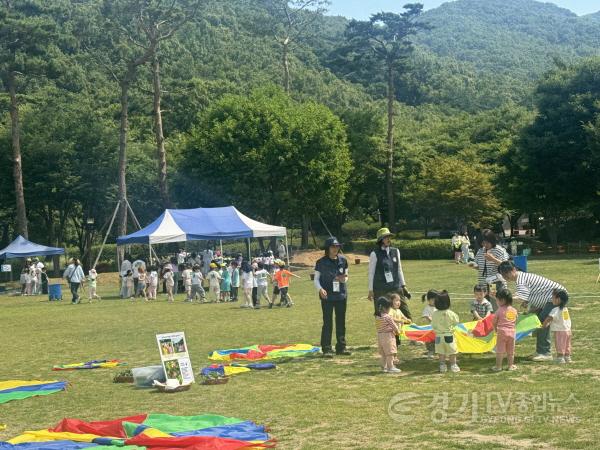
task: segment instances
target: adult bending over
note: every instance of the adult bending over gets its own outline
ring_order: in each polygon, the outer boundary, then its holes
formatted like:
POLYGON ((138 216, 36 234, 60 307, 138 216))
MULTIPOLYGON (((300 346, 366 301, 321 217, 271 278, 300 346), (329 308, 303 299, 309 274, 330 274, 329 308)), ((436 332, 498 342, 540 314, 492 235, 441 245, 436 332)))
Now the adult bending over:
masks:
MULTIPOLYGON (((522 304, 528 308, 528 312, 534 313, 538 316, 539 320, 543 323, 554 307, 552 301, 554 289, 567 292, 562 285, 536 274, 518 271, 513 262, 509 261, 504 261, 498 268, 499 273, 508 281, 514 281, 516 284, 516 292, 513 297, 522 301, 522 304)), ((547 361, 552 360, 550 331, 549 328, 540 328, 536 330, 536 353, 532 358, 533 361, 547 361)))

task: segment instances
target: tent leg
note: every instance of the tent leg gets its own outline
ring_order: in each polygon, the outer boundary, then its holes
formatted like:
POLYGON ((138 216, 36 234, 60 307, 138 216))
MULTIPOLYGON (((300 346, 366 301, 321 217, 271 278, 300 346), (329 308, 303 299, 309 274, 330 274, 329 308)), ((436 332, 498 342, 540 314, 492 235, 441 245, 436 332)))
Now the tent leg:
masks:
POLYGON ((224 260, 224 256, 223 251, 222 240, 219 240, 220 248, 220 252, 222 263, 224 260))
MULTIPOLYGON (((107 240, 110 233, 120 206, 121 201, 119 200, 113 214, 101 247, 93 265, 92 268, 95 268, 101 256, 107 240)), ((120 269, 120 265, 118 248, 117 246, 117 264, 120 269)))
POLYGON ((246 240, 247 246, 248 260, 250 263, 252 258, 251 255, 251 251, 250 238, 246 238, 248 239, 246 240))
POLYGON ((287 267, 290 268, 289 251, 287 233, 287 229, 286 231, 285 239, 286 255, 287 267))

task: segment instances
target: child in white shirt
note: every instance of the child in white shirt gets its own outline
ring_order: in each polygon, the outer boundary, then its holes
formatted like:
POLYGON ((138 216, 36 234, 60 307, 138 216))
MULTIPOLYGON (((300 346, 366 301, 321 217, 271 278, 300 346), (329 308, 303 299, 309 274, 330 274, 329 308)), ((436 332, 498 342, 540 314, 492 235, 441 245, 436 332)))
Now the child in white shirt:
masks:
POLYGON ((571 355, 571 321, 568 309, 566 305, 568 302, 568 293, 563 290, 556 289, 553 291, 552 302, 555 307, 551 311, 545 320, 543 326, 550 327, 550 331, 554 334, 556 351, 557 352, 556 363, 561 364, 572 362, 571 355))

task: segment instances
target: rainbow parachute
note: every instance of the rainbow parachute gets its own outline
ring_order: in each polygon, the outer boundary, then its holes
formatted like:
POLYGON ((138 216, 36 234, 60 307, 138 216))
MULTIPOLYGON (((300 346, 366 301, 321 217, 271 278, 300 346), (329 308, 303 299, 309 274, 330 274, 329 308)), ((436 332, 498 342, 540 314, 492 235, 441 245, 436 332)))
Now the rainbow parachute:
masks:
POLYGON ((290 345, 255 345, 236 349, 218 350, 212 352, 208 358, 213 361, 251 360, 252 361, 277 359, 280 358, 291 358, 309 355, 320 352, 320 347, 313 346, 308 344, 292 344, 290 345))
POLYGON ((163 414, 143 414, 109 421, 87 422, 76 419, 64 419, 54 428, 36 431, 28 431, 6 442, 0 442, 0 449, 27 450, 63 450, 86 449, 96 447, 100 450, 108 449, 121 450, 166 450, 170 449, 201 450, 228 450, 273 448, 276 442, 269 436, 264 426, 258 425, 251 421, 214 415, 186 416, 175 416, 163 414))
POLYGON ((216 364, 203 368, 200 373, 203 376, 207 377, 211 375, 226 376, 231 376, 255 370, 267 370, 276 369, 276 365, 272 363, 262 363, 240 364, 235 363, 230 365, 216 364))
POLYGON ((126 365, 126 363, 116 359, 114 360, 94 360, 82 363, 74 363, 70 364, 58 365, 53 366, 52 371, 78 370, 88 369, 107 368, 112 368, 120 366, 126 365))
POLYGON ((9 380, 7 381, 0 382, 0 404, 13 400, 18 400, 36 396, 47 395, 59 392, 66 389, 67 381, 31 381, 9 380))
MULTIPOLYGON (((456 340, 459 353, 483 353, 490 352, 495 348, 496 342, 496 334, 493 330, 492 323, 493 315, 489 315, 485 320, 461 323, 456 326, 454 330, 454 336, 456 340)), ((435 339, 435 333, 432 329, 431 325, 421 326, 411 324, 402 326, 402 336, 410 340, 425 342, 433 342, 435 339)), ((518 315, 516 326, 516 342, 530 335, 537 328, 542 326, 536 314, 518 315)))

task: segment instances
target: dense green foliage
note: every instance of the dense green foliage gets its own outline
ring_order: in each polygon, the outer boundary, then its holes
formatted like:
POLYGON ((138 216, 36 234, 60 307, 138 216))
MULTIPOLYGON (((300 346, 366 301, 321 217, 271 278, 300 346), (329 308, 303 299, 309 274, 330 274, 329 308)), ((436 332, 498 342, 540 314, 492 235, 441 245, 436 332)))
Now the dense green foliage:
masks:
MULTIPOLYGON (((526 0, 459 0, 423 13, 419 20, 431 27, 415 35, 416 50, 403 60, 394 83, 394 198, 400 228, 453 228, 463 224, 494 226, 502 214, 530 213, 561 226, 574 221, 592 237, 597 233, 600 141, 598 60, 581 58, 600 54, 600 22, 598 14, 580 17, 552 5, 526 0)), ((281 47, 275 38, 281 31, 280 18, 272 11, 275 3, 256 0, 200 1, 193 17, 158 48, 163 89, 162 105, 170 190, 176 207, 236 204, 248 215, 298 228, 305 214, 319 232, 322 218, 336 233, 351 219, 373 223, 388 209, 384 183, 386 164, 385 76, 374 63, 360 64, 348 59, 347 19, 307 11, 309 25, 288 54, 292 85, 288 96, 275 86, 282 86, 281 47)), ((0 5, 0 243, 5 243, 17 232, 7 74, 16 74, 25 201, 31 239, 78 247, 85 252, 84 218, 96 218, 95 243, 111 216, 117 199, 117 162, 119 150, 120 84, 127 62, 147 45, 143 32, 113 20, 118 7, 130 15, 138 2, 123 0, 56 1, 14 0, 0 5)), ((158 173, 152 111, 152 79, 149 63, 138 67, 129 91, 129 128, 127 152, 128 198, 141 223, 148 223, 162 208, 157 187, 158 173)))

